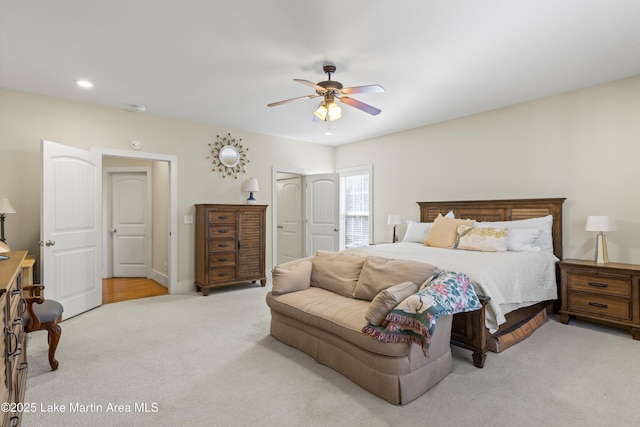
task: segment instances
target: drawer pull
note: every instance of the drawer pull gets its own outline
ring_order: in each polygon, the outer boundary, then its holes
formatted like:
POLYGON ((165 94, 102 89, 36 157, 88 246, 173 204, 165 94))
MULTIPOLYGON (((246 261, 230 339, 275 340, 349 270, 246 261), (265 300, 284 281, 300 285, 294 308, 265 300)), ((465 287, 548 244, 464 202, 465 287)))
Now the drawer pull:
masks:
POLYGON ((225 230, 218 230, 219 233, 224 233, 222 234, 227 233, 230 231, 227 229, 223 229, 225 230))
POLYGON ((218 262, 224 262, 230 260, 227 258, 218 258, 218 262))
POLYGON ((218 219, 228 219, 228 216, 226 215, 222 215, 218 216, 218 219))
POLYGON ((608 305, 606 304, 599 303, 590 301, 588 304, 591 306, 601 308, 608 308, 608 305))
POLYGON ((230 274, 228 273, 224 272, 226 273, 219 273, 218 276, 221 277, 227 276, 230 274))
POLYGON ((220 247, 226 247, 230 246, 226 243, 222 244, 217 245, 220 247))
POLYGON ((602 288, 608 288, 609 285, 604 283, 594 282, 588 282, 588 285, 593 287, 602 288))

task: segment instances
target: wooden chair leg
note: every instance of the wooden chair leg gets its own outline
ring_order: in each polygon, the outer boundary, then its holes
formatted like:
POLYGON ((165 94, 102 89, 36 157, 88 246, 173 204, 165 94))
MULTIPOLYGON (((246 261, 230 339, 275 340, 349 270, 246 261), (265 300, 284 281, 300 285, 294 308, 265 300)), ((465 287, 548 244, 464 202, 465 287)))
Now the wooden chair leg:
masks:
POLYGON ((48 355, 49 361, 52 371, 57 370, 59 363, 55 358, 55 354, 61 335, 61 329, 60 325, 56 322, 51 322, 46 328, 48 332, 48 336, 49 350, 48 355))

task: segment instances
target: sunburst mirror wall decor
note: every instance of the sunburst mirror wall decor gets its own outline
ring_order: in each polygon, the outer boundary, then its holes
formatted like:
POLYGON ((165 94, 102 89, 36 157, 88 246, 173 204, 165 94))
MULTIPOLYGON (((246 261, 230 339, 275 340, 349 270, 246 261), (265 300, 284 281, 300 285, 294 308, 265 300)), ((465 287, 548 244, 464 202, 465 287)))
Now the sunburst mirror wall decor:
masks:
POLYGON ((237 179, 238 173, 245 173, 245 164, 249 162, 246 155, 248 148, 243 147, 241 139, 232 138, 230 134, 223 137, 216 135, 216 142, 208 144, 210 148, 210 155, 206 157, 211 160, 213 164, 212 171, 219 171, 224 177, 228 176, 232 176, 237 179))

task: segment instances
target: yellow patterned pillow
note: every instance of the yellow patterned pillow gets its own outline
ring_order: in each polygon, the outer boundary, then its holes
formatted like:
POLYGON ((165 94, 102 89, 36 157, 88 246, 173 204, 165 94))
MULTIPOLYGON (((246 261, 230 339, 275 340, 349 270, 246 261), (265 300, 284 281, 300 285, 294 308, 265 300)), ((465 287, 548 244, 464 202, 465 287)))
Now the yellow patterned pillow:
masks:
POLYGON ((457 229, 458 238, 453 248, 460 249, 493 252, 503 252, 507 250, 508 236, 509 232, 508 228, 481 228, 471 227, 467 225, 459 225, 457 229))

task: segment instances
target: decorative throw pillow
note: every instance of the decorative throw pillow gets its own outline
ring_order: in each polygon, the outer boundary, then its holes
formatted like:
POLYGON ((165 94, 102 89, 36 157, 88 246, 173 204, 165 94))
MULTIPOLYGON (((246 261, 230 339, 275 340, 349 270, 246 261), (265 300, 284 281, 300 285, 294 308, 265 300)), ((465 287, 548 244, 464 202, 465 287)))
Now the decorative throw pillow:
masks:
POLYGON ((368 256, 364 262, 353 296, 358 299, 371 300, 380 292, 391 285, 407 281, 420 284, 435 274, 439 271, 436 267, 431 264, 415 261, 391 259, 374 256, 368 256))
POLYGON ((404 282, 383 290, 377 294, 370 304, 365 316, 366 320, 373 325, 382 325, 386 317, 398 304, 411 295, 417 292, 418 286, 412 282, 404 282))
POLYGON ((454 246, 457 249, 472 250, 490 252, 505 252, 507 248, 509 229, 505 228, 478 228, 465 225, 459 225, 457 230, 458 232, 458 238, 454 246))
POLYGON ((436 218, 425 239, 424 244, 428 246, 447 248, 452 248, 456 242, 457 236, 457 229, 458 225, 465 225, 472 226, 476 222, 473 220, 468 220, 447 218, 439 214, 437 218, 436 218))
POLYGON ((311 282, 311 286, 319 287, 330 291, 340 295, 352 298, 366 257, 359 255, 326 251, 318 251, 312 260, 311 282))
MULTIPOLYGON (((426 237, 433 223, 427 222, 418 222, 407 220, 407 229, 404 237, 402 242, 407 242, 424 243, 426 237)), ((449 211, 445 216, 445 218, 455 218, 453 211, 449 211)))
POLYGON ((291 292, 303 290, 309 288, 312 265, 312 259, 308 258, 298 262, 298 260, 275 266, 272 270, 272 295, 279 295, 291 292))

